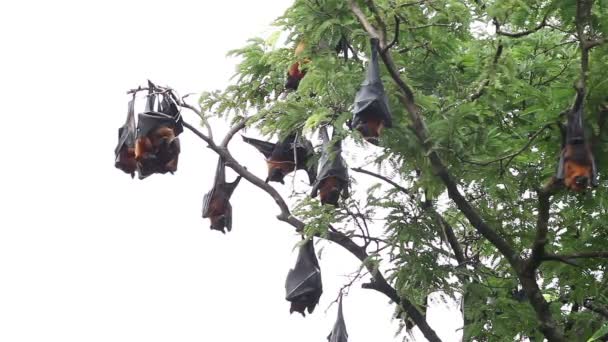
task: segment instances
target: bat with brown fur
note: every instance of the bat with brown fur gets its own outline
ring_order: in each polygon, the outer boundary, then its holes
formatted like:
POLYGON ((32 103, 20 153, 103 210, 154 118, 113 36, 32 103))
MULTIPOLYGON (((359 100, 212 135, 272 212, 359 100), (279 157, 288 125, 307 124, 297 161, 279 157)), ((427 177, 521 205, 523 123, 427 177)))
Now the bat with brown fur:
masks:
POLYGON ((367 75, 355 97, 354 110, 354 115, 350 127, 359 131, 365 140, 377 146, 383 129, 392 127, 392 118, 388 103, 388 99, 385 92, 380 76, 380 71, 378 57, 379 43, 377 39, 371 39, 371 57, 367 69, 367 75))
POLYGON ((564 185, 570 190, 578 192, 586 190, 590 185, 594 187, 599 185, 596 165, 589 141, 586 136, 583 122, 584 104, 585 93, 582 87, 577 87, 577 93, 574 105, 567 113, 567 124, 565 129, 562 129, 562 149, 556 178, 563 181, 564 185))
POLYGON ((202 218, 209 218, 211 222, 210 228, 225 233, 225 229, 231 232, 232 224, 232 208, 229 201, 231 196, 241 179, 240 175, 231 183, 226 182, 225 171, 225 164, 220 157, 217 167, 213 187, 204 197, 203 202, 202 218))

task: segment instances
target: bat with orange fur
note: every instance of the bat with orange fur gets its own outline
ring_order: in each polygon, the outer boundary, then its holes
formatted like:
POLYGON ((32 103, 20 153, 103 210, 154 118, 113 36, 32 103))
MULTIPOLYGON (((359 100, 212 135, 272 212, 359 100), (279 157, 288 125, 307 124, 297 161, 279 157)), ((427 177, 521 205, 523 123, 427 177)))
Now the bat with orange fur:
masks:
POLYGON ((163 174, 168 172, 172 173, 177 170, 178 158, 181 149, 178 136, 183 130, 180 113, 178 108, 170 92, 165 92, 161 94, 155 94, 156 89, 152 83, 150 83, 150 91, 144 113, 138 114, 137 139, 135 143, 134 153, 140 180, 154 173, 158 173, 163 174), (158 97, 162 99, 158 104, 158 110, 154 109, 158 97))
MULTIPOLYGON (((301 69, 301 62, 294 62, 289 68, 287 74, 287 79, 284 87, 288 90, 295 91, 298 87, 300 82, 306 74, 305 70, 301 69)), ((295 50, 295 54, 297 58, 302 55, 304 51, 305 47, 305 43, 299 42, 295 50)), ((302 63, 307 63, 311 60, 307 59, 303 59, 302 63)))
POLYGON ((583 121, 584 106, 583 104, 585 95, 584 91, 581 87, 577 87, 577 93, 574 105, 567 113, 567 124, 565 130, 562 130, 563 141, 559 164, 556 178, 562 181, 568 189, 578 192, 586 190, 590 185, 594 187, 598 186, 598 176, 594 157, 592 153, 590 144, 586 136, 583 121))
POLYGON ((129 174, 133 177, 136 171, 135 146, 136 126, 134 112, 134 106, 135 96, 133 96, 133 100, 129 101, 127 119, 124 125, 118 130, 119 140, 115 152, 115 167, 129 174))
POLYGON ((247 143, 253 146, 265 156, 268 169, 268 175, 265 182, 272 181, 284 184, 284 177, 293 171, 302 169, 306 170, 311 185, 316 181, 316 164, 313 159, 314 154, 314 150, 311 142, 301 136, 297 137, 296 134, 291 134, 286 138, 276 143, 276 144, 243 136, 243 140, 247 143))
POLYGON ((389 108, 388 101, 380 76, 380 72, 378 56, 379 43, 377 39, 371 39, 371 57, 367 69, 367 75, 355 97, 354 109, 353 113, 354 115, 350 127, 359 131, 365 140, 375 145, 379 145, 379 138, 384 128, 388 128, 392 127, 392 116, 389 108))
POLYGON ((319 133, 323 142, 323 148, 319 163, 319 170, 316 182, 313 186, 311 193, 311 197, 320 196, 320 200, 322 204, 329 204, 337 206, 341 195, 345 198, 349 197, 348 188, 348 170, 346 164, 341 155, 341 141, 332 142, 329 137, 326 127, 322 127, 319 133))
POLYGON ((204 197, 203 202, 202 218, 209 218, 211 222, 210 228, 225 233, 225 229, 231 232, 232 224, 232 208, 229 201, 231 196, 241 179, 240 175, 231 183, 226 182, 225 171, 225 164, 220 157, 217 167, 213 187, 204 197))

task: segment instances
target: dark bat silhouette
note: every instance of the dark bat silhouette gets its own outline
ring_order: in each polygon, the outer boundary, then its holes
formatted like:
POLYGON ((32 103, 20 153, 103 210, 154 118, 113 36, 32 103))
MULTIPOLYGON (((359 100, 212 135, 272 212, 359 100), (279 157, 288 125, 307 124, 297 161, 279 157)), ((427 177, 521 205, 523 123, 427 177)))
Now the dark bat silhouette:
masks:
POLYGON ((243 140, 253 146, 265 156, 268 168, 268 174, 266 182, 272 181, 284 184, 284 177, 292 171, 301 169, 306 170, 311 185, 316 181, 316 163, 313 162, 314 150, 311 142, 301 136, 296 138, 296 134, 292 134, 283 140, 275 144, 268 142, 243 136, 243 140))
POLYGON ((327 338, 329 342, 348 342, 348 335, 345 324, 343 316, 342 303, 342 295, 340 295, 337 318, 332 330, 327 338))
POLYGON ((317 258, 314 249, 313 240, 306 241, 300 248, 295 267, 289 271, 286 280, 285 289, 286 287, 286 300, 291 301, 290 313, 298 312, 305 316, 305 310, 307 309, 309 314, 313 312, 315 307, 318 303, 322 292, 322 286, 321 273, 317 258))
POLYGON ((202 218, 210 218, 211 224, 210 228, 225 233, 225 229, 231 232, 232 224, 232 208, 229 201, 233 192, 241 180, 241 176, 239 176, 231 183, 226 183, 225 170, 225 164, 220 156, 217 167, 213 187, 204 197, 203 201, 202 218))
POLYGON ((380 76, 378 57, 379 41, 375 38, 371 40, 371 57, 367 69, 367 75, 355 97, 354 108, 354 116, 350 126, 361 133, 365 140, 373 144, 378 145, 378 139, 383 129, 392 127, 392 117, 390 111, 386 94, 380 76))
POLYGON ((574 191, 583 191, 590 185, 594 187, 598 185, 598 177, 594 157, 588 140, 585 135, 585 131, 583 121, 584 105, 583 105, 585 94, 583 88, 577 87, 577 93, 574 105, 567 113, 567 125, 564 131, 562 128, 562 149, 558 166, 557 179, 563 181, 565 186, 574 191))
POLYGON ((135 157, 139 174, 139 178, 142 179, 154 173, 158 173, 163 174, 168 172, 172 173, 177 170, 178 158, 181 149, 178 136, 183 132, 183 128, 181 116, 178 108, 172 97, 172 93, 166 91, 160 94, 156 94, 159 90, 149 81, 149 92, 145 112, 138 115, 137 138, 135 145, 135 157), (158 98, 160 98, 157 112, 154 108, 158 98))
POLYGON ((131 174, 132 179, 134 177, 136 169, 135 150, 136 125, 134 111, 135 94, 128 104, 128 110, 126 122, 123 126, 119 128, 118 133, 119 138, 117 146, 115 149, 115 167, 127 173, 131 174))
POLYGON ((343 198, 348 198, 348 170, 346 164, 341 155, 341 141, 332 142, 329 137, 326 127, 321 127, 319 134, 323 142, 323 147, 321 156, 319 162, 319 170, 316 182, 314 184, 311 193, 311 197, 315 198, 319 192, 321 204, 330 204, 337 206, 341 193, 343 198))

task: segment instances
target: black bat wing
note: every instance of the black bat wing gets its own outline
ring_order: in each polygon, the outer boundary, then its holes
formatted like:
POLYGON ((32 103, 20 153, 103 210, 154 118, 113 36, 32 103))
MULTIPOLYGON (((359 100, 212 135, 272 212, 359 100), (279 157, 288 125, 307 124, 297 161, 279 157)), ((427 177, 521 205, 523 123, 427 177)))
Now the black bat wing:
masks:
POLYGON ((308 307, 308 312, 312 313, 319 300, 322 293, 322 286, 321 273, 314 249, 313 240, 311 239, 301 246, 299 252, 295 267, 288 272, 285 285, 286 291, 286 299, 292 303, 290 312, 297 311, 304 315, 304 310, 308 307))
POLYGON ((119 138, 117 146, 115 150, 115 154, 118 159, 118 155, 124 146, 130 147, 134 147, 135 142, 136 126, 134 112, 134 106, 135 98, 128 102, 128 110, 126 122, 123 126, 119 128, 119 138))
POLYGON ((309 180, 309 184, 312 185, 315 183, 317 174, 318 162, 314 157, 315 152, 312 144, 309 140, 302 137, 299 140, 296 146, 296 152, 297 158, 296 169, 301 169, 306 170, 309 180))
POLYGON ((392 116, 389 108, 388 101, 380 76, 380 69, 378 59, 379 42, 375 38, 371 40, 371 57, 367 69, 367 75, 355 97, 353 114, 352 127, 356 127, 365 115, 379 115, 384 122, 385 127, 392 127, 392 116))
POLYGON ((348 342, 348 334, 346 328, 345 322, 343 317, 342 302, 342 296, 340 296, 337 318, 332 330, 327 339, 330 342, 348 342))
POLYGON ((159 109, 160 112, 174 119, 175 122, 173 124, 174 132, 176 136, 183 132, 183 123, 179 108, 176 103, 173 99, 171 94, 166 94, 168 95, 164 95, 162 101, 160 102, 159 109))
POLYGON ((270 158, 276 145, 272 143, 252 138, 247 138, 249 137, 242 136, 244 142, 245 142, 253 146, 267 158, 267 159, 270 158))
POLYGON ((323 144, 323 151, 319 161, 319 170, 316 181, 313 186, 311 194, 313 198, 317 196, 318 190, 323 180, 329 177, 336 177, 339 181, 343 183, 344 188, 343 197, 348 197, 348 168, 344 160, 341 155, 341 141, 331 142, 333 141, 325 141, 323 144))

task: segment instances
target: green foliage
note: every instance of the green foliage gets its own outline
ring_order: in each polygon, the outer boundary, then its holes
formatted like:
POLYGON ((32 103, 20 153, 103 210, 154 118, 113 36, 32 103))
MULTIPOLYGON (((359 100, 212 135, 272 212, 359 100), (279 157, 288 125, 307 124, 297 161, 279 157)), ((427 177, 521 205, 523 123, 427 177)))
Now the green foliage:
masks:
MULTIPOLYGON (((561 141, 557 123, 564 121, 560 113, 569 108, 575 95, 573 84, 579 78, 581 51, 575 36, 575 0, 506 0, 472 1, 446 0, 421 1, 403 0, 375 0, 375 4, 387 27, 389 41, 395 35, 393 21, 400 17, 399 36, 391 51, 403 79, 413 88, 436 150, 470 201, 485 220, 525 257, 535 237, 538 203, 536 191, 554 175, 561 141), (545 19, 552 25, 518 38, 494 35, 494 19, 503 32, 520 32, 536 28, 545 19)), ((372 261, 387 271, 398 291, 419 304, 431 292, 440 291, 450 296, 465 293, 466 340, 504 341, 526 336, 542 340, 534 312, 527 301, 513 297, 519 286, 514 271, 496 248, 475 231, 452 202, 444 201, 445 189, 432 170, 427 156, 411 130, 411 123, 397 95, 398 88, 384 69, 383 78, 393 115, 394 127, 383 132, 382 147, 373 158, 377 166, 391 169, 390 178, 408 186, 409 196, 378 184, 365 192, 355 188, 355 198, 364 198, 365 217, 376 218, 387 248, 372 254, 372 261), (453 228, 467 258, 467 263, 459 266, 429 205, 439 210, 453 228)), ((324 124, 333 124, 338 135, 364 145, 357 133, 348 130, 354 96, 362 80, 369 51, 368 36, 343 0, 297 0, 275 23, 280 32, 288 32, 287 47, 277 47, 278 33, 267 39, 251 39, 245 47, 229 52, 240 60, 232 85, 222 91, 206 93, 200 98, 203 111, 239 118, 249 113, 256 113, 250 124, 260 129, 263 134, 284 136, 296 130, 311 134, 324 124), (297 91, 283 96, 287 68, 297 61, 307 73, 297 91), (347 60, 333 51, 336 44, 345 37, 359 56, 347 60), (296 57, 291 48, 301 41, 306 42, 305 57, 296 57)), ((602 318, 586 309, 571 310, 572 304, 591 299, 599 305, 608 306, 608 265, 600 259, 580 259, 577 266, 548 261, 541 265, 538 283, 556 319, 566 331, 569 341, 588 340, 598 328, 602 318)), ((605 180, 600 187, 586 194, 560 193, 553 197, 547 252, 563 254, 608 250, 608 193, 605 180)), ((608 47, 604 44, 591 49, 585 115, 602 179, 608 170, 607 146, 598 109, 608 95, 608 47)), ((305 235, 325 235, 331 223, 352 236, 354 220, 347 210, 353 202, 347 202, 340 208, 321 206, 316 199, 302 198, 293 213, 306 222, 305 235)), ((600 37, 608 35, 608 1, 597 0, 593 2, 590 34, 600 37)), ((377 24, 370 10, 361 3, 371 23, 377 24)), ((597 337, 608 329, 605 324, 597 337)))

